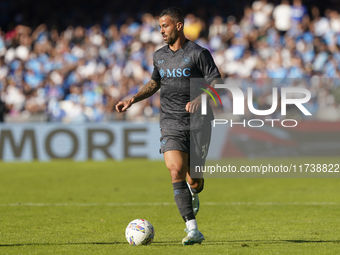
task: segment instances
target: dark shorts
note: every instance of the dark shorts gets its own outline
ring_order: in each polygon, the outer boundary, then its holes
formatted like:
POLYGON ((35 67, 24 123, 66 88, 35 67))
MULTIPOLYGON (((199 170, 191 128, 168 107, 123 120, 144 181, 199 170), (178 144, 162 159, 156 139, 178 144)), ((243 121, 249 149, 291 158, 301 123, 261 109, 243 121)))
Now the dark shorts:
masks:
POLYGON ((171 130, 161 129, 161 136, 160 140, 161 146, 160 153, 172 150, 176 150, 180 151, 187 152, 189 156, 189 165, 197 165, 204 166, 210 143, 211 135, 211 123, 209 122, 200 129, 180 131, 181 130, 171 130))

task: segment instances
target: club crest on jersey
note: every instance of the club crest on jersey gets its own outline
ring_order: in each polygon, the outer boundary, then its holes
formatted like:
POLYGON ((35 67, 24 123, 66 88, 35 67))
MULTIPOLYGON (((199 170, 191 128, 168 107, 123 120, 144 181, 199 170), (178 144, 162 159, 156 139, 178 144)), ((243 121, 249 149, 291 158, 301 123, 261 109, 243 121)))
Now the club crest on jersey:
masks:
POLYGON ((162 64, 164 61, 165 60, 158 60, 158 64, 162 64))
POLYGON ((189 64, 190 62, 190 57, 186 56, 185 56, 182 61, 183 61, 184 64, 189 64))
POLYGON ((159 73, 162 79, 163 77, 164 79, 165 73, 166 72, 162 69, 160 69, 159 73))

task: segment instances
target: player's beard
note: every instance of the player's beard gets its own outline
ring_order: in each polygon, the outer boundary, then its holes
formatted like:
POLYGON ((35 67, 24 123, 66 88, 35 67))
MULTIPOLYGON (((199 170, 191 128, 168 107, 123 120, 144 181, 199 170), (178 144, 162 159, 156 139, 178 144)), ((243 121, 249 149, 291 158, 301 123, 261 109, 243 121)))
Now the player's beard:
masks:
POLYGON ((175 29, 167 36, 166 40, 164 40, 165 43, 171 45, 173 45, 177 40, 179 36, 176 30, 175 29))

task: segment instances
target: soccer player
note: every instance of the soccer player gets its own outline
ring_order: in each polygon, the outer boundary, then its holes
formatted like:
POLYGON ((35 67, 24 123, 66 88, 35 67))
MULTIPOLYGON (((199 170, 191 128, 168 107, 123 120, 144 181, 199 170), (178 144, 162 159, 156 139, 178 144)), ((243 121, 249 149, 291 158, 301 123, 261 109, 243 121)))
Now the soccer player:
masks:
MULTIPOLYGON (((131 99, 119 102, 116 106, 117 112, 124 112, 133 104, 151 96, 160 89, 161 111, 160 121, 161 135, 161 151, 164 156, 166 166, 169 170, 174 191, 175 201, 180 213, 186 224, 187 235, 182 241, 183 245, 200 244, 204 239, 203 234, 198 230, 195 216, 199 209, 198 193, 203 190, 204 178, 190 178, 190 160, 194 160, 201 165, 205 165, 205 159, 210 142, 211 124, 211 115, 201 115, 193 124, 189 114, 200 114, 200 95, 193 99, 190 93, 190 78, 204 78, 207 83, 211 84, 221 77, 209 51, 186 39, 183 32, 184 20, 182 11, 174 6, 161 11, 159 20, 160 32, 167 45, 156 51, 153 58, 154 70, 150 81, 144 85, 138 93, 131 99), (190 141, 195 147, 190 154, 190 141)), ((212 113, 209 105, 207 110, 212 113)))

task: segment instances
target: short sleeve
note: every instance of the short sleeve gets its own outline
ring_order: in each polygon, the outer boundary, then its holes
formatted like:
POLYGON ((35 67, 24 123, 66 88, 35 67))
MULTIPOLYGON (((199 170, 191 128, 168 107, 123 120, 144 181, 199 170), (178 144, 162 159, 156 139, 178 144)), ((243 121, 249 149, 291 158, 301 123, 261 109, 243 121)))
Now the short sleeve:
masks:
POLYGON ((205 49, 200 53, 198 60, 198 67, 201 71, 203 75, 203 76, 208 83, 210 83, 215 79, 221 78, 221 76, 217 67, 209 51, 205 49))
POLYGON ((151 79, 155 81, 160 81, 161 79, 161 75, 160 77, 159 71, 156 65, 155 64, 155 57, 153 60, 154 69, 152 74, 151 79))

